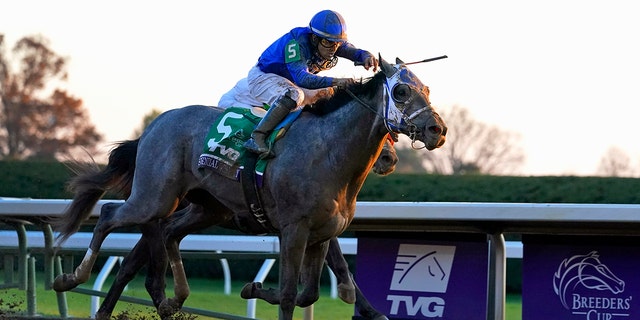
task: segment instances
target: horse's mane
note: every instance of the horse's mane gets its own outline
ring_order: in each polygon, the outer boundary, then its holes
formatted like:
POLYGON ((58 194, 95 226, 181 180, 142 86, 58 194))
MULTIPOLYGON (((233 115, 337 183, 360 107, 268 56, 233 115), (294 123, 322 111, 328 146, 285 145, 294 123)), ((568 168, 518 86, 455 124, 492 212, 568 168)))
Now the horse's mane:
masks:
MULTIPOLYGON (((345 105, 354 98, 344 89, 339 89, 330 98, 318 100, 317 102, 311 105, 307 105, 304 110, 319 116, 322 116, 330 113, 345 105)), ((365 78, 348 88, 354 95, 363 98, 371 98, 377 91, 378 86, 381 85, 385 78, 384 73, 378 72, 373 77, 365 78)))

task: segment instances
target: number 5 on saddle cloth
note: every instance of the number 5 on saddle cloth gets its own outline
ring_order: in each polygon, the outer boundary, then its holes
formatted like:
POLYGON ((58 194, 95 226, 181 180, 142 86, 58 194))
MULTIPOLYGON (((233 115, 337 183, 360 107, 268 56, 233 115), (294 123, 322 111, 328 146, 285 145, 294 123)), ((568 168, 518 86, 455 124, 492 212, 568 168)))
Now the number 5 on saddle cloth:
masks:
MULTIPOLYGON (((244 166, 245 155, 248 151, 243 146, 245 141, 249 139, 252 132, 255 127, 266 113, 265 109, 259 108, 252 108, 230 107, 213 123, 205 139, 203 152, 200 156, 198 162, 198 168, 209 168, 222 175, 231 179, 240 180, 240 174, 244 166)), ((302 110, 297 110, 289 114, 273 131, 268 137, 266 142, 270 147, 278 139, 283 136, 287 129, 291 124, 300 114, 302 110)), ((266 167, 267 160, 259 160, 256 166, 257 184, 261 186, 262 180, 262 176, 266 167)))

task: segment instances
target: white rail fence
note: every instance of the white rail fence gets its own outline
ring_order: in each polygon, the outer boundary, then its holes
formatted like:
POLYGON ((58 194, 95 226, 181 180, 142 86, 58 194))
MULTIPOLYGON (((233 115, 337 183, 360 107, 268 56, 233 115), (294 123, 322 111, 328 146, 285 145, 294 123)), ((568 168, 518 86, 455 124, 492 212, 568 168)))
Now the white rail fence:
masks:
MULTIPOLYGON (((382 232, 462 232, 487 234, 489 246, 489 285, 488 318, 502 320, 504 316, 506 258, 522 258, 522 244, 518 242, 504 242, 504 234, 525 234, 636 235, 640 234, 640 206, 620 204, 534 204, 512 203, 456 203, 358 202, 356 210, 356 216, 350 228, 351 231, 382 232)), ((42 226, 43 232, 25 231, 25 224, 61 214, 71 201, 64 199, 28 199, 0 198, 0 221, 14 227, 15 231, 0 231, 0 248, 6 253, 11 248, 18 258, 19 280, 14 285, 28 291, 34 280, 28 276, 31 262, 31 250, 44 250, 45 260, 55 261, 47 251, 52 241, 49 225, 42 226)), ((256 279, 266 276, 279 250, 277 237, 197 235, 189 235, 181 242, 181 251, 201 251, 219 254, 228 251, 269 255, 256 279)), ((125 251, 132 248, 140 237, 134 234, 111 234, 103 244, 103 251, 125 251)), ((79 250, 87 248, 90 234, 78 233, 65 244, 70 249, 79 250)), ((345 254, 357 254, 357 239, 341 239, 341 247, 345 254)), ((239 316, 227 318, 223 315, 213 312, 200 314, 228 319, 247 319, 239 316)), ((111 200, 102 200, 92 212, 92 217, 97 219, 102 204, 111 200)), ((118 259, 113 257, 102 273, 108 273, 118 259)), ((255 310, 248 303, 247 318, 255 317, 255 310)), ((35 306, 31 306, 28 298, 28 312, 35 314, 35 306)), ((101 289, 100 278, 95 281, 94 289, 101 289)), ((58 259, 58 266, 49 266, 57 269, 55 273, 60 273, 62 268, 58 259)), ((44 282, 48 288, 53 278, 47 278, 44 282)), ((313 319, 313 309, 304 318, 313 319)), ((64 311, 65 306, 61 306, 61 316, 64 311)), ((231 281, 227 274, 225 281, 231 281)), ((97 308, 97 298, 93 308, 97 308)), ((5 253, 5 265, 8 257, 5 253)), ((33 293, 27 292, 29 298, 33 293)), ((63 298, 59 296, 59 304, 63 298)))

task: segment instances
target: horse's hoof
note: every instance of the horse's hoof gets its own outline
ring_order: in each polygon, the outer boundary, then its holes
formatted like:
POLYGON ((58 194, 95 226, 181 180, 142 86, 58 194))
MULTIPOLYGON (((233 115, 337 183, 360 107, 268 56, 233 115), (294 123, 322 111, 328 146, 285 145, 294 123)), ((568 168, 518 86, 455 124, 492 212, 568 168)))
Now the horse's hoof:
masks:
POLYGON ((157 311, 161 319, 170 319, 174 314, 178 312, 181 308, 173 299, 164 299, 160 304, 157 309, 157 311))
POLYGON ((379 315, 377 316, 373 319, 371 320, 390 320, 384 315, 379 315))
POLYGON ((341 300, 348 304, 354 304, 356 300, 355 288, 352 286, 348 286, 341 283, 341 284, 338 285, 338 295, 341 300))
POLYGON ((297 296, 296 301, 296 306, 303 308, 305 308, 312 305, 319 300, 319 293, 317 292, 312 294, 303 292, 297 296))
POLYGON ((55 279, 52 286, 55 291, 58 292, 65 292, 70 290, 78 286, 79 284, 76 280, 75 276, 72 274, 59 274, 55 279))
POLYGON ((252 283, 247 283, 242 289, 240 294, 242 298, 247 299, 251 299, 256 298, 254 294, 255 290, 262 289, 262 283, 258 282, 254 282, 252 283))
POLYGON ((97 312, 95 315, 95 319, 98 320, 110 320, 111 318, 111 314, 101 313, 102 312, 97 312))

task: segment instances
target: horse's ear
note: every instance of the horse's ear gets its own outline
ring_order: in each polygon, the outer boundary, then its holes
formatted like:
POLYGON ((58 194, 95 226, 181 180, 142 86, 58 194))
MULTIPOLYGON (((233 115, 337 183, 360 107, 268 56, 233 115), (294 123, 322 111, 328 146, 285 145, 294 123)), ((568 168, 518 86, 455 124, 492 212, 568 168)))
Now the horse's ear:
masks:
POLYGON ((396 64, 397 64, 401 65, 405 63, 400 59, 401 58, 396 57, 396 64))
POLYGON ((394 67, 383 59, 382 58, 380 54, 379 55, 379 64, 381 68, 381 70, 385 75, 388 78, 392 77, 395 73, 396 71, 394 67))

